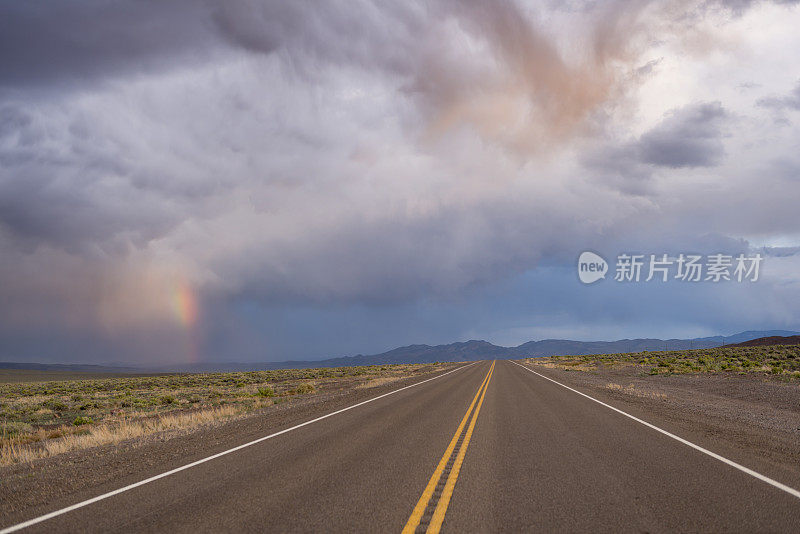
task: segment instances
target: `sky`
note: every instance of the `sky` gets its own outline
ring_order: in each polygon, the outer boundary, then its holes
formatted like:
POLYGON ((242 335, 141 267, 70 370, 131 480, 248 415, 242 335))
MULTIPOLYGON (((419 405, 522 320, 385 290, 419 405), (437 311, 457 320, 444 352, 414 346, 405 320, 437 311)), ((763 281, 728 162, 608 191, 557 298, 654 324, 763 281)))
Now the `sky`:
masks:
POLYGON ((278 361, 376 353, 402 345, 483 339, 508 346, 545 338, 600 340, 641 337, 697 337, 757 329, 800 329, 800 7, 788 1, 459 1, 77 0, 67 2, 9 1, 0 2, 0 360, 145 365, 210 361, 278 361), (619 254, 667 255, 672 261, 681 254, 763 256, 756 281, 615 281, 614 272, 619 254), (583 285, 577 276, 577 258, 588 249, 608 260, 608 277, 583 285))

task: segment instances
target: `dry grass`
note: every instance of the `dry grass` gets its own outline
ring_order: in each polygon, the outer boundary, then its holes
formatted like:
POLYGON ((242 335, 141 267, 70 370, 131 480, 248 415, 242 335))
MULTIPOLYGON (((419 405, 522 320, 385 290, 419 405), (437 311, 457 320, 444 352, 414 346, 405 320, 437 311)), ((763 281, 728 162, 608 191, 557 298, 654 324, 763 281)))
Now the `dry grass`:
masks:
POLYGON ((770 375, 785 381, 794 381, 800 379, 800 345, 784 345, 770 346, 737 347, 732 346, 703 349, 672 351, 645 351, 637 353, 558 356, 525 359, 527 363, 547 367, 580 371, 594 371, 604 369, 618 369, 626 367, 639 368, 643 373, 652 375, 695 374, 704 373, 757 374, 770 375))
POLYGON ((21 444, 18 440, 10 440, 8 444, 0 450, 0 466, 27 462, 72 451, 110 444, 117 444, 126 440, 160 432, 192 429, 213 422, 229 418, 244 412, 240 406, 225 406, 196 412, 161 416, 137 421, 124 420, 116 424, 105 424, 88 428, 82 431, 66 435, 57 439, 50 439, 38 446, 21 444))
POLYGON ((100 379, 42 382, 0 383, 0 466, 8 465, 56 455, 70 451, 115 443, 155 433, 188 429, 274 404, 345 388, 374 387, 420 373, 433 372, 442 368, 442 364, 414 364, 247 372, 104 378, 100 379))
POLYGON ((367 389, 381 386, 395 382, 401 379, 398 377, 381 377, 379 378, 375 378, 357 386, 356 389, 367 389))
POLYGON ((566 370, 583 371, 589 371, 596 370, 596 366, 580 362, 563 362, 565 363, 546 361, 537 361, 534 359, 528 359, 525 363, 531 363, 542 367, 566 370))

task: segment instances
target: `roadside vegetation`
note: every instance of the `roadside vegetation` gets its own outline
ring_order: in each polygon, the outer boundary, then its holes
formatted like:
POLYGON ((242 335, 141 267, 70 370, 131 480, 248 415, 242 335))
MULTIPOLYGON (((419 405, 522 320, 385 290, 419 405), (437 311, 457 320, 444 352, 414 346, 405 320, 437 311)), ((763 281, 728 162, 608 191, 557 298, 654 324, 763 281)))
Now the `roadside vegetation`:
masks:
POLYGON ((121 441, 162 431, 183 430, 262 409, 277 404, 350 389, 375 387, 417 374, 430 372, 443 368, 441 364, 417 364, 200 374, 179 374, 156 376, 34 382, 0 383, 0 466, 22 462, 74 450, 121 441))
POLYGON ((773 346, 729 347, 676 351, 648 351, 635 353, 575 356, 556 356, 544 358, 531 358, 526 361, 535 364, 556 367, 568 370, 589 371, 628 366, 639 366, 643 374, 654 375, 663 375, 703 373, 754 374, 768 375, 787 380, 800 380, 800 345, 771 345, 773 346))

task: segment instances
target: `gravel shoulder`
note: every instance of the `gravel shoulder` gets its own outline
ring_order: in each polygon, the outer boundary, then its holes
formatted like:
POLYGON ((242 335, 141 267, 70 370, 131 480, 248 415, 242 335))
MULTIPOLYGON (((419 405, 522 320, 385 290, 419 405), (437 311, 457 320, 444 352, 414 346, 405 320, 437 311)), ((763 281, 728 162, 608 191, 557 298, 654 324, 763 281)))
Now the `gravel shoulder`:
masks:
POLYGON ((543 359, 528 359, 521 361, 540 373, 701 445, 707 445, 715 451, 754 468, 759 467, 786 481, 800 481, 800 382, 762 374, 710 373, 663 375, 649 375, 645 366, 631 364, 578 367, 566 366, 543 359))

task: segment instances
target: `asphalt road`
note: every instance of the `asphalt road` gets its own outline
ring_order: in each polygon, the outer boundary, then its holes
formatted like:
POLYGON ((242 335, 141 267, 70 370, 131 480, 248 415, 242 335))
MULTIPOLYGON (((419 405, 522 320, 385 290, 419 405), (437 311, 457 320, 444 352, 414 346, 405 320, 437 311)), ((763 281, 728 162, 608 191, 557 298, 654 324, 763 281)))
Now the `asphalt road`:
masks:
POLYGON ((533 373, 510 361, 479 363, 282 434, 35 524, 22 532, 236 532, 243 531, 386 532, 440 530, 447 532, 654 532, 697 531, 722 532, 800 531, 800 498, 533 373))

